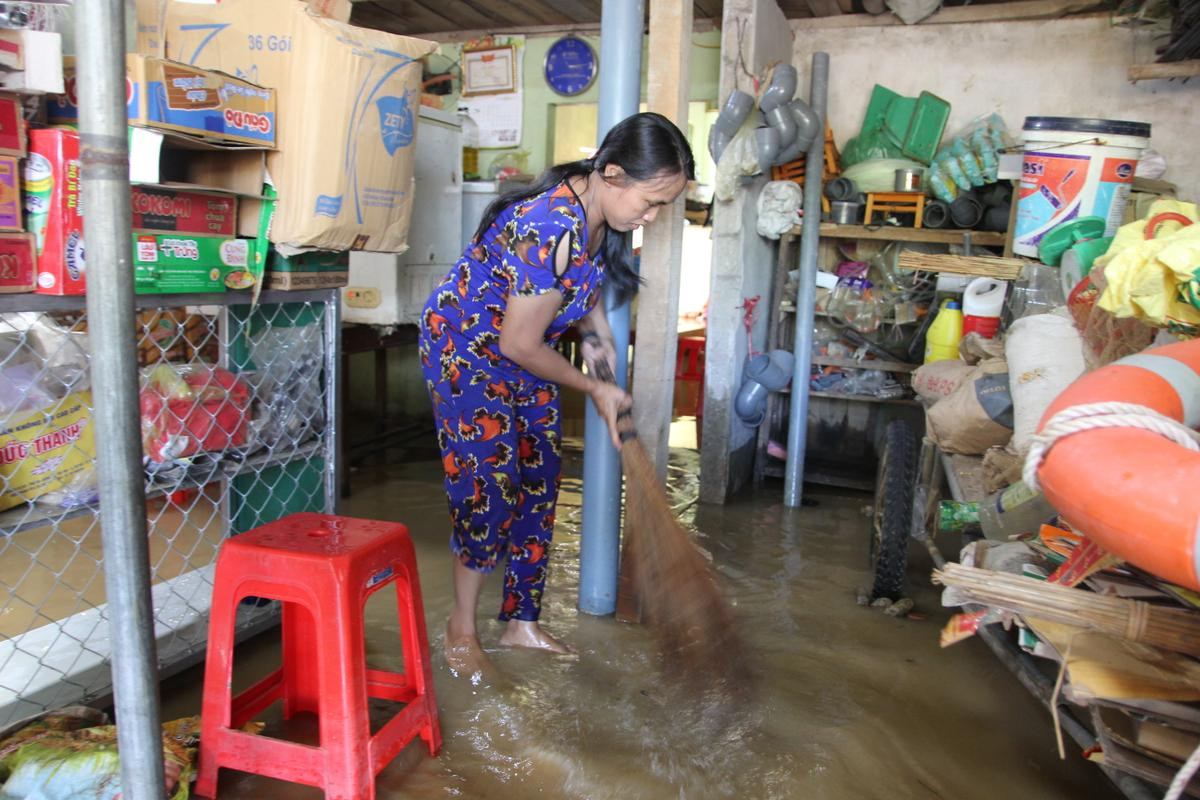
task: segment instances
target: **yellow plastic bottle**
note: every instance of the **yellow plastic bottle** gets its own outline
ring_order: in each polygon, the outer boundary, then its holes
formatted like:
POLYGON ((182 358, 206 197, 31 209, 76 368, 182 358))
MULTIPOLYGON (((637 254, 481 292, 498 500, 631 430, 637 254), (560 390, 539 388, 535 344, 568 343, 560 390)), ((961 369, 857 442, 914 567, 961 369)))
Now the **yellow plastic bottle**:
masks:
POLYGON ((954 300, 944 300, 933 322, 927 332, 924 362, 926 364, 942 360, 953 360, 959 357, 958 346, 963 334, 963 315, 960 302, 954 300))

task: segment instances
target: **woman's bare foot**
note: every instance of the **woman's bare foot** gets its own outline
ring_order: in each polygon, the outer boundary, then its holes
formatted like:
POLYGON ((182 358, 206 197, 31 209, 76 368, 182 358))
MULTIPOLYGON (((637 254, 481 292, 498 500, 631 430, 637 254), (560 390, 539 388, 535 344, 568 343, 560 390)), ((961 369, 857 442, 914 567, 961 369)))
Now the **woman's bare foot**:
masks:
POLYGON ((500 637, 499 644, 503 646, 545 650, 551 652, 565 655, 575 653, 572 649, 542 630, 536 621, 509 619, 505 633, 500 637))
POLYGON ((486 655, 476 634, 457 631, 451 622, 447 627, 444 639, 444 651, 447 664, 456 675, 472 676, 478 673, 485 677, 495 669, 486 655))

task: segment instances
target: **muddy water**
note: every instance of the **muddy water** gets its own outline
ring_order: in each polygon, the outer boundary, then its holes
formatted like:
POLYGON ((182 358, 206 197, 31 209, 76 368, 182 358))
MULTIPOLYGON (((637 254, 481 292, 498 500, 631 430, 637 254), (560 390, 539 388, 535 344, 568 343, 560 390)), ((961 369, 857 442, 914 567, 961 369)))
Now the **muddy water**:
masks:
MULTIPOLYGON (((415 743, 379 775, 379 798, 855 798, 1117 798, 1096 769, 1071 753, 1069 762, 1058 761, 1049 716, 977 641, 940 651, 936 634, 947 616, 927 582, 929 563, 915 554, 910 576, 918 609, 926 620, 894 619, 854 605, 854 589, 865 582, 866 496, 816 491, 819 508, 783 509, 777 487, 723 507, 696 506, 696 453, 674 452, 671 490, 684 520, 698 531, 731 592, 759 676, 754 698, 732 706, 722 694, 681 698, 674 682, 657 672, 649 636, 643 628, 582 615, 574 607, 578 579, 579 453, 569 456, 544 625, 579 651, 574 659, 495 649, 501 625, 491 619, 501 597, 498 575, 488 583, 481 606, 481 635, 500 674, 486 677, 453 675, 442 658, 440 634, 450 602, 446 517, 437 462, 386 467, 358 480, 345 514, 406 521, 417 543, 445 748, 435 760, 415 743)), ((222 771, 221 798, 317 798, 318 790, 222 771)), ((372 665, 397 668, 394 613, 380 597, 369 605, 368 657, 372 665)), ((238 684, 242 686, 278 663, 278 646, 270 635, 239 649, 238 684)), ((198 670, 163 686, 166 718, 198 710, 198 670)), ((282 723, 268 711, 268 731, 312 741, 311 718, 282 723)))

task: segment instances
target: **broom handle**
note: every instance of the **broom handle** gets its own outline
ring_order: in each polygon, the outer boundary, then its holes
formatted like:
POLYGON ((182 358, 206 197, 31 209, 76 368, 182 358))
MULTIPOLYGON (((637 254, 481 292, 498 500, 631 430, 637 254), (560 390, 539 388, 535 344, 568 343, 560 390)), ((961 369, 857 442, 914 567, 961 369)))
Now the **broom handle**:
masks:
MULTIPOLYGON (((617 420, 618 437, 622 443, 637 438, 637 432, 634 425, 631 407, 618 411, 617 420)), ((596 376, 602 381, 616 385, 616 378, 606 361, 598 361, 595 366, 596 376)))

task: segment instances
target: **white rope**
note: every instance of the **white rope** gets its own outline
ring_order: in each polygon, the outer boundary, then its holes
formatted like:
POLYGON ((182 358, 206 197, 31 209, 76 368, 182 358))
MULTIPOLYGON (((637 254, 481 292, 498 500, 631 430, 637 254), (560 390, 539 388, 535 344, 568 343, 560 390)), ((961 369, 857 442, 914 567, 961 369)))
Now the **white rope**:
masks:
POLYGON ((1200 452, 1200 434, 1180 422, 1153 409, 1138 404, 1115 402, 1100 402, 1069 407, 1055 414, 1038 433, 1034 435, 1024 465, 1022 478, 1029 487, 1038 491, 1037 471, 1048 452, 1058 440, 1066 436, 1090 430, 1121 427, 1141 429, 1158 434, 1191 451, 1200 452))
POLYGON ((1164 796, 1164 800, 1179 800, 1200 765, 1200 746, 1198 746, 1176 774, 1164 796))

